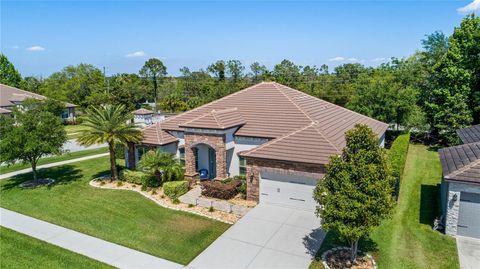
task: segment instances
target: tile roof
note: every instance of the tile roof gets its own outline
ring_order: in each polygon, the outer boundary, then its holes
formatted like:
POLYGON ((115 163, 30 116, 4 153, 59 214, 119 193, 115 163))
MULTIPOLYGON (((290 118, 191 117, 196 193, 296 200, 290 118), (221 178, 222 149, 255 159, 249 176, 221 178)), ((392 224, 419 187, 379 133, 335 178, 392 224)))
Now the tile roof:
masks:
POLYGON ((480 124, 476 125, 473 125, 473 126, 461 129, 459 129, 456 131, 458 135, 462 142, 462 143, 466 144, 467 143, 480 142, 480 124))
POLYGON ((180 125, 182 127, 191 128, 195 128, 216 129, 223 130, 242 125, 246 123, 241 114, 238 113, 237 108, 232 108, 228 109, 216 110, 214 109, 208 113, 186 122, 180 125))
MULTIPOLYGON (((197 108, 167 119, 161 123, 162 130, 183 131, 185 127, 208 128, 223 128, 237 124, 243 124, 234 135, 239 136, 256 137, 273 139, 282 138, 278 143, 271 144, 276 156, 282 155, 284 159, 294 160, 286 156, 291 152, 292 146, 285 153, 283 144, 289 141, 301 148, 316 147, 315 142, 325 146, 318 148, 325 152, 319 152, 310 162, 325 162, 327 154, 334 153, 345 146, 345 132, 358 123, 363 123, 369 125, 377 135, 383 134, 389 126, 384 123, 373 119, 283 85, 273 82, 262 82, 197 108)), ((261 153, 265 153, 264 157, 271 157, 270 148, 263 147, 250 156, 260 157, 261 153)), ((150 139, 149 135, 145 134, 145 139, 150 139)), ((293 159, 301 160, 299 155, 293 159)))
POLYGON ((135 110, 133 113, 133 114, 138 115, 146 115, 153 114, 154 112, 150 110, 143 108, 142 108, 135 110))
POLYGON ((146 127, 142 130, 143 134, 143 138, 141 142, 142 144, 159 145, 164 145, 175 142, 179 142, 177 138, 166 131, 162 129, 161 123, 157 123, 146 127))
POLYGON ((442 168, 444 178, 457 181, 476 183, 480 183, 480 141, 475 143, 471 143, 440 149, 439 152, 442 168))
MULTIPOLYGON (((42 100, 47 98, 45 96, 26 91, 17 88, 2 84, 0 84, 0 107, 10 107, 15 105, 15 102, 21 102, 28 98, 33 98, 42 100)), ((75 107, 76 105, 70 103, 66 103, 66 107, 70 108, 71 107, 75 107)))
POLYGON ((248 151, 239 154, 246 157, 252 157, 299 162, 319 164, 323 164, 328 163, 330 156, 342 153, 341 150, 328 140, 325 137, 320 130, 318 122, 317 123, 313 123, 301 129, 286 135, 280 138, 272 140, 248 151))
POLYGON ((10 110, 2 108, 0 108, 0 114, 8 114, 12 113, 10 110))

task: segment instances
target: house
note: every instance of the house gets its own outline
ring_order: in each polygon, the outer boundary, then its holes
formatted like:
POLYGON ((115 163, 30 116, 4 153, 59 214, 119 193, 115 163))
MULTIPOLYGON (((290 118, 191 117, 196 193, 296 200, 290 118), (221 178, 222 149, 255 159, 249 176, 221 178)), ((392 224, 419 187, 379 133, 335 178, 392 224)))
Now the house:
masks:
MULTIPOLYGON (((11 114, 13 107, 17 106, 21 106, 23 101, 29 98, 32 98, 42 100, 47 98, 47 97, 37 94, 6 85, 0 83, 0 114, 11 114)), ((69 103, 65 103, 65 109, 60 116, 63 120, 67 121, 71 121, 75 119, 75 109, 76 105, 69 103)))
POLYGON ((143 131, 144 136, 141 144, 129 145, 126 167, 134 168, 140 157, 148 150, 154 148, 175 154, 185 165, 186 178, 196 178, 200 169, 206 169, 210 179, 221 179, 238 175, 247 176, 247 199, 263 202, 269 202, 310 209, 315 207, 312 192, 318 180, 323 177, 330 156, 340 153, 346 142, 344 133, 358 123, 368 124, 378 136, 379 144, 383 145, 388 125, 357 113, 280 84, 272 82, 267 83, 263 82, 232 94, 197 108, 169 118, 162 122, 146 127, 143 131))
POLYGON ((143 108, 142 108, 135 110, 133 113, 133 123, 135 123, 143 128, 144 127, 152 124, 155 123, 163 121, 166 117, 164 115, 158 114, 150 110, 143 108))
POLYGON ((445 233, 452 236, 458 235, 471 237, 480 238, 480 124, 467 128, 457 130, 457 133, 462 143, 461 145, 440 149, 439 152, 442 168, 443 176, 441 188, 441 206, 445 229, 445 233))

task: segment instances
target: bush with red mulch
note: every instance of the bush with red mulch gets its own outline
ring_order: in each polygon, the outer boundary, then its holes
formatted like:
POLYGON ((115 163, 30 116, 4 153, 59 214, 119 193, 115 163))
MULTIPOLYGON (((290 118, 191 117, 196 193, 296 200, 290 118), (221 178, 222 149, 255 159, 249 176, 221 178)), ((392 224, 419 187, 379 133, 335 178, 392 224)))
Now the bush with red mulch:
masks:
POLYGON ((241 181, 237 180, 232 180, 227 182, 217 181, 207 181, 201 183, 202 195, 209 197, 228 200, 234 197, 238 192, 237 188, 241 185, 241 181))

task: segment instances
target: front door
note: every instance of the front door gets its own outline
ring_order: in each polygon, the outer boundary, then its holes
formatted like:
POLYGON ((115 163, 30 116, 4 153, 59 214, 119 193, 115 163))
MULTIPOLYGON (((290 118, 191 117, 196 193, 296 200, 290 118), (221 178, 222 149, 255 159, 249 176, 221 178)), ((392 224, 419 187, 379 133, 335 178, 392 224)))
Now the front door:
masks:
POLYGON ((209 177, 210 179, 214 179, 216 176, 216 153, 214 149, 210 148, 208 149, 209 163, 209 177))

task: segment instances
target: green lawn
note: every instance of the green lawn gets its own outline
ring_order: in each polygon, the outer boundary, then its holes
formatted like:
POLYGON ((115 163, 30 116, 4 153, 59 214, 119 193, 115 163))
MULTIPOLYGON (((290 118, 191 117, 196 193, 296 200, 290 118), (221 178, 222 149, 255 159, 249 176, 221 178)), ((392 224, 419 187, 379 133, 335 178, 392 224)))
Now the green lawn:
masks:
POLYGON ((94 268, 112 268, 107 265, 89 258, 34 238, 22 234, 0 226, 0 268, 18 269, 31 268, 83 268, 87 269, 94 268))
MULTIPOLYGON (((102 148, 80 151, 69 153, 67 153, 57 156, 46 157, 39 160, 38 165, 48 164, 51 163, 63 161, 78 158, 93 155, 109 152, 107 147, 102 148)), ((30 164, 17 163, 9 166, 0 166, 0 175, 31 167, 30 164)))
MULTIPOLYGON (((405 168, 400 188, 399 200, 391 219, 384 221, 381 226, 374 230, 369 238, 362 240, 361 248, 368 251, 374 255, 379 268, 459 268, 455 239, 432 230, 431 226, 435 217, 439 214, 439 186, 441 179, 441 168, 438 153, 422 145, 410 145, 405 168)), ((329 233, 321 247, 319 254, 335 245, 341 244, 333 234, 329 233)), ((314 261, 309 268, 323 268, 319 262, 314 261)))
POLYGON ((56 179, 56 184, 50 187, 23 190, 18 187, 18 183, 31 178, 30 174, 20 175, 9 180, 0 181, 0 206, 18 212, 88 234, 182 264, 187 264, 227 229, 230 225, 189 213, 164 208, 135 192, 123 190, 108 190, 95 188, 88 185, 89 180, 109 172, 108 156, 96 159, 47 169, 41 171, 42 176, 56 179))

